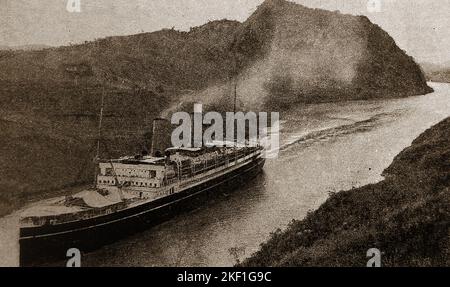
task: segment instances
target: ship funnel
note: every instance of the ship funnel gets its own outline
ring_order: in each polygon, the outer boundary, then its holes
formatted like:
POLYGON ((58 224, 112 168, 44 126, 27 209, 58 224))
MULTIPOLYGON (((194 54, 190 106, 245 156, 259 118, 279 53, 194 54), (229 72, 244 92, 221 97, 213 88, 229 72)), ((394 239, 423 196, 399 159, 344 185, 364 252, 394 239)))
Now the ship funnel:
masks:
POLYGON ((166 149, 171 147, 171 139, 172 127, 169 121, 165 119, 159 118, 153 121, 152 139, 151 146, 151 155, 157 157, 163 157, 166 149))
POLYGON ((195 103, 194 105, 194 109, 192 121, 193 132, 192 135, 192 146, 196 148, 199 148, 203 146, 203 105, 200 103, 195 103))

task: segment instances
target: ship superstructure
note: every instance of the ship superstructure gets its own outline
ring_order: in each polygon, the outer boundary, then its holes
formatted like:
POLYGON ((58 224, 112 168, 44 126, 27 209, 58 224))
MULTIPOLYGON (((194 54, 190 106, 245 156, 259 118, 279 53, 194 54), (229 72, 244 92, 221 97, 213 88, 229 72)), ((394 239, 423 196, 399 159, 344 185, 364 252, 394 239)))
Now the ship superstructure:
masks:
POLYGON ((200 184, 225 175, 261 157, 262 148, 258 147, 219 147, 213 146, 202 148, 167 148, 165 157, 139 156, 122 157, 118 159, 103 161, 99 162, 99 173, 97 177, 97 188, 84 191, 77 194, 47 201, 30 208, 23 213, 22 226, 41 226, 58 224, 79 219, 81 220, 119 211, 134 205, 141 204, 181 192, 200 184))

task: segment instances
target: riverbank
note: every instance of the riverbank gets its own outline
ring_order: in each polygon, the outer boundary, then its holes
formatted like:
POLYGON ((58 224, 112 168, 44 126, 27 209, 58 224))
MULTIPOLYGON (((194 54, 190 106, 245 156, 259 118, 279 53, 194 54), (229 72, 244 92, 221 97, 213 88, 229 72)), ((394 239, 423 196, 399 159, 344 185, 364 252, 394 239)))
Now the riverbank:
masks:
POLYGON ((375 184, 333 194, 317 211, 310 213, 303 221, 293 221, 286 230, 275 232, 267 242, 261 245, 261 249, 243 262, 244 266, 365 266, 368 260, 366 253, 369 248, 377 248, 382 251, 382 266, 450 266, 450 246, 450 117, 418 136, 411 146, 399 154, 389 168, 384 171, 385 180, 375 184))

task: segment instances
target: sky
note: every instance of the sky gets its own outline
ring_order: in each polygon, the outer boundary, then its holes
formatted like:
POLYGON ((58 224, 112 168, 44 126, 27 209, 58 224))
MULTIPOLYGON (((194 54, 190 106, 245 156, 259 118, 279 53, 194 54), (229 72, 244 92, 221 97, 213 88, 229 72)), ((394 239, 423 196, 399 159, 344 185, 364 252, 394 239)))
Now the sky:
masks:
MULTIPOLYGON (((201 25, 211 20, 225 19, 244 21, 264 0, 0 0, 0 46, 45 45, 56 46, 82 42, 108 36, 125 35, 155 31, 164 28, 174 28, 178 30, 187 30, 191 27, 201 25), (81 12, 69 12, 66 8, 68 1, 80 1, 81 12)), ((366 15, 373 22, 379 25, 391 35, 400 47, 420 62, 444 63, 450 61, 450 0, 294 0, 294 2, 310 7, 334 10, 356 15, 366 15), (368 9, 368 1, 372 4, 368 9)))

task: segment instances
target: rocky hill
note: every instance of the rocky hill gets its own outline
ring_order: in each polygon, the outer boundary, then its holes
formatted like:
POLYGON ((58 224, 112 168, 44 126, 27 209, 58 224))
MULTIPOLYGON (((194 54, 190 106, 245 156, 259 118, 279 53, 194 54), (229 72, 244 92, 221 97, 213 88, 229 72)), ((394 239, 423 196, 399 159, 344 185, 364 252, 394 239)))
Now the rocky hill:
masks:
POLYGON ((35 50, 41 50, 46 49, 51 47, 52 46, 44 45, 43 45, 34 44, 30 45, 12 46, 0 45, 0 50, 9 50, 13 51, 18 50, 28 51, 35 50))
POLYGON ((439 82, 443 82, 450 83, 450 62, 448 62, 441 65, 428 63, 422 63, 421 66, 423 68, 426 78, 428 81, 439 82))
POLYGON ((144 148, 151 120, 176 109, 191 109, 190 101, 203 101, 209 109, 231 110, 231 83, 237 82, 240 109, 280 109, 286 105, 355 99, 409 96, 431 92, 420 69, 413 60, 397 47, 393 39, 385 32, 366 18, 309 8, 281 0, 267 0, 243 23, 225 20, 211 22, 186 32, 168 30, 121 37, 110 37, 82 44, 34 51, 0 51, 0 122, 2 126, 0 172, 9 176, 0 178, 0 193, 6 200, 17 201, 18 194, 27 198, 31 195, 86 181, 91 177, 93 150, 101 96, 105 94, 105 114, 102 155, 106 157, 138 152, 144 148))

